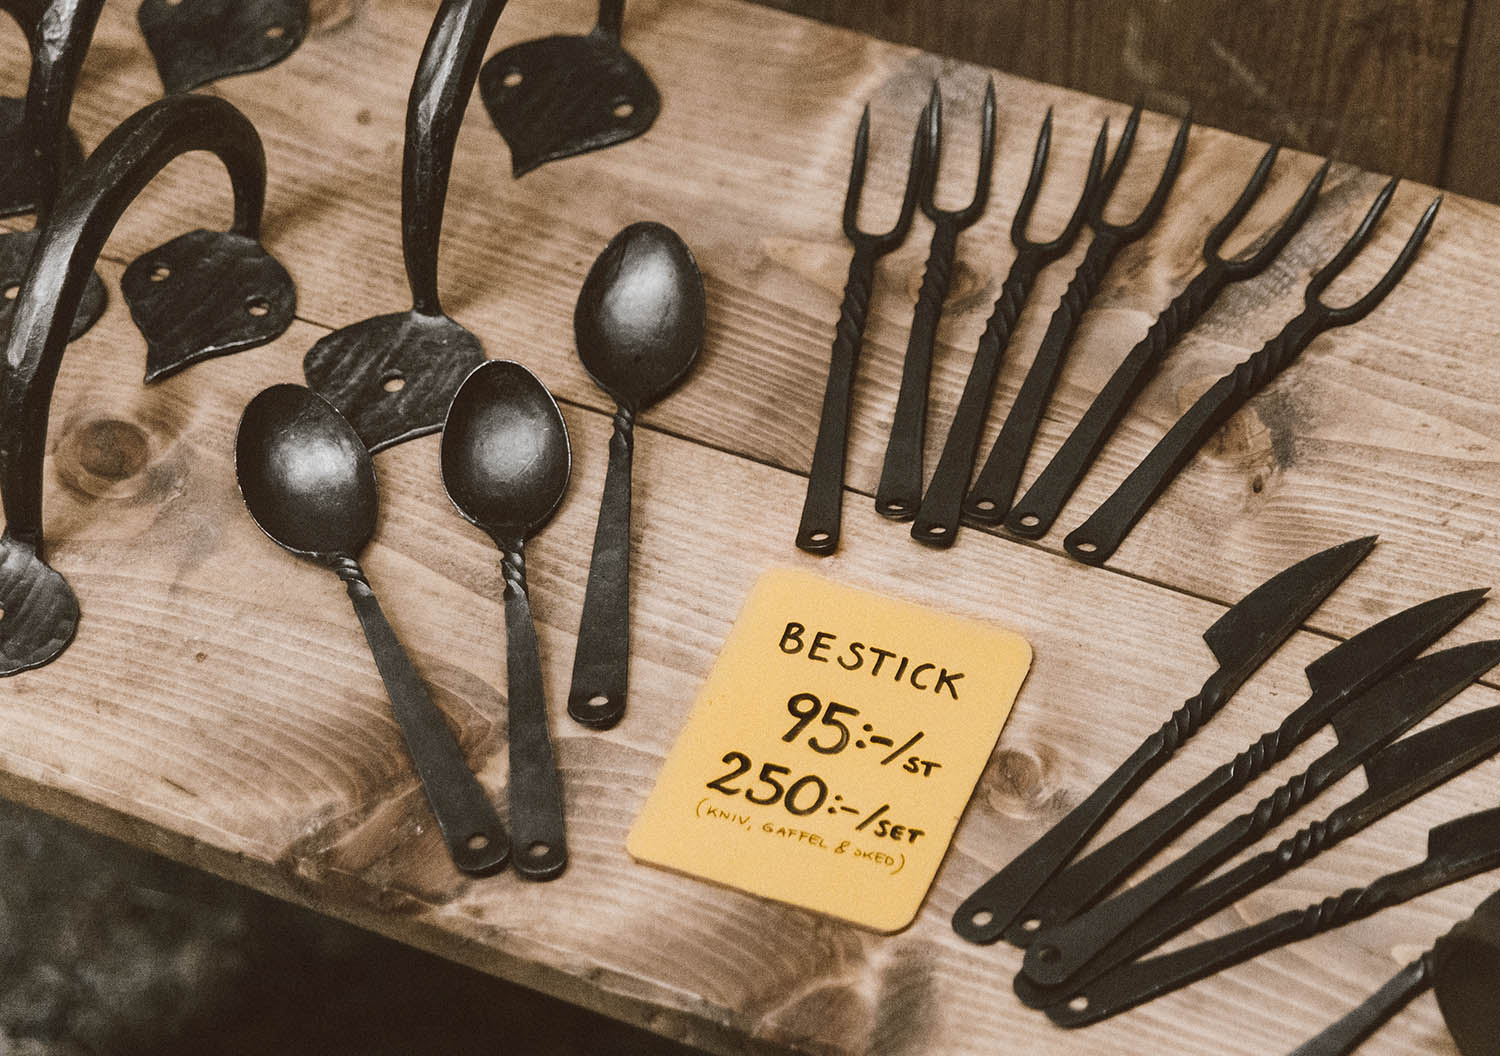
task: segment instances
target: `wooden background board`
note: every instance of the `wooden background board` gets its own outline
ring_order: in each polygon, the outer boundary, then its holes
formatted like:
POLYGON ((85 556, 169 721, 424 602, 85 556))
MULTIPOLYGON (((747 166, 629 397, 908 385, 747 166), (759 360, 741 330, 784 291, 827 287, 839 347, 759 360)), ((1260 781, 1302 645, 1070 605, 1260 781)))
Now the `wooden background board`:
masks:
MULTIPOLYGON (((837 228, 850 146, 863 101, 875 107, 867 215, 877 224, 893 210, 912 122, 934 75, 943 77, 952 139, 943 197, 972 180, 972 131, 987 72, 732 0, 635 0, 625 31, 664 92, 663 115, 644 139, 510 180, 506 149, 475 100, 460 140, 444 235, 444 304, 498 356, 522 359, 560 396, 573 438, 575 481, 557 518, 528 549, 528 566, 568 803, 573 864, 557 883, 463 879, 448 865, 405 760, 374 668, 336 579, 275 549, 244 514, 232 477, 232 433, 241 408, 264 385, 299 378, 302 353, 329 328, 407 306, 396 202, 405 95, 434 5, 368 0, 318 6, 308 42, 282 66, 215 86, 261 128, 271 173, 265 238, 299 283, 299 323, 274 344, 141 388, 144 349, 117 294, 122 264, 192 226, 229 223, 227 180, 206 155, 175 161, 128 212, 107 248, 108 314, 65 358, 53 403, 45 513, 50 558, 76 586, 85 614, 77 641, 57 663, 0 683, 0 793, 495 973, 717 1051, 1154 1053, 1284 1052, 1352 1006, 1495 888, 1496 876, 1478 878, 1281 952, 1079 1033, 1058 1031, 1010 995, 1017 951, 965 945, 947 924, 959 901, 1091 789, 1212 670, 1199 636, 1226 605, 1290 562, 1343 539, 1379 531, 1377 551, 1162 777, 1140 790, 1123 821, 1138 817, 1273 724, 1306 694, 1301 668, 1335 639, 1435 593, 1488 583, 1500 562, 1496 426, 1495 208, 1450 197, 1411 276, 1367 322, 1320 339, 1193 463, 1104 571, 1064 560, 1055 535, 1037 545, 967 528, 952 552, 926 551, 870 508, 929 225, 881 264, 856 404, 841 553, 816 560, 792 548, 848 250, 837 228), (890 938, 629 862, 623 838, 757 574, 787 565, 1017 629, 1035 646, 1034 668, 916 924, 890 938), (606 735, 577 729, 562 714, 613 410, 575 362, 570 312, 587 265, 616 229, 643 217, 673 225, 706 270, 711 328, 697 373, 644 421, 637 445, 632 710, 606 735)), ((364 564, 392 620, 491 793, 504 802, 503 629, 495 548, 448 507, 429 437, 379 455, 382 519, 364 564)), ((1124 107, 997 73, 1000 131, 994 197, 984 221, 965 235, 934 377, 930 466, 1009 258, 1008 226, 1043 112, 1056 108, 1053 166, 1035 222, 1054 231, 1071 208, 1097 122, 1124 107)), ((1162 224, 1121 258, 1087 320, 1043 431, 1028 481, 1129 345, 1192 272, 1200 239, 1249 174, 1262 145, 1200 128, 1162 224)), ((1355 225, 1381 179, 1341 166, 1307 229, 1264 278, 1232 290, 1168 362, 1061 521, 1074 526, 1198 392, 1294 313, 1303 282, 1355 225)), ((1500 763, 1489 763, 1195 930, 1212 935, 1418 861, 1433 823, 1493 804, 1500 763)), ((73 113, 86 146, 160 91, 130 9, 107 7, 73 113)), ((1043 276, 1002 370, 992 437, 1083 244, 1043 276)), ((1370 249, 1331 296, 1351 299, 1384 268, 1432 192, 1404 186, 1370 249)), ((514 0, 491 47, 591 24, 590 4, 514 0)), ((1432 1000, 1424 997, 1366 1046, 1370 1053, 1452 1052, 1432 1000)), ((1117 208, 1139 206, 1164 156, 1172 122, 1148 115, 1117 208)), ((1288 155, 1236 244, 1277 221, 1319 161, 1288 155)), ((1500 637, 1500 606, 1490 604, 1451 637, 1500 637)), ((1493 688, 1472 688, 1447 713, 1500 703, 1493 688)), ((1362 787, 1351 776, 1303 821, 1318 817, 1362 787)), ((20 92, 25 64, 6 64, 0 91, 20 92)))
POLYGON ((1258 138, 1274 140, 1379 171, 1398 173, 1492 201, 1500 200, 1500 178, 1493 164, 1494 71, 1500 52, 1496 6, 1484 0, 1342 0, 1313 4, 1290 4, 1267 0, 921 0, 758 0, 776 8, 804 14, 890 40, 1125 102, 1141 97, 1154 108, 1181 113, 1191 107, 1201 120, 1258 138))

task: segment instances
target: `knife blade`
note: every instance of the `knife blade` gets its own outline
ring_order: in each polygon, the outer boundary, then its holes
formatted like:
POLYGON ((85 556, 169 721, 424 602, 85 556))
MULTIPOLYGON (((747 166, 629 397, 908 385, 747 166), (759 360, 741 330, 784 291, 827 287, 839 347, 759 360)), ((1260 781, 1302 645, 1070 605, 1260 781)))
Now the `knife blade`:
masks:
POLYGON ((1500 640, 1489 640, 1451 648, 1416 660, 1332 718, 1340 742, 1293 778, 1181 856, 1133 886, 1075 918, 1038 935, 1023 961, 1023 972, 1039 985, 1056 986, 1071 978, 1137 920, 1163 900, 1183 890, 1243 848, 1258 840, 1285 818, 1452 697, 1500 661, 1500 640))
POLYGON ((1451 594, 1419 604, 1385 619, 1326 652, 1305 669, 1313 693, 1274 729, 1180 795, 1104 845, 1060 871, 1020 913, 1004 937, 1014 945, 1027 947, 1036 933, 1078 915, 1169 842, 1302 744, 1348 702, 1428 647, 1482 603, 1486 588, 1451 594))
POLYGON ((982 944, 997 941, 1032 897, 1135 789, 1171 757, 1175 750, 1212 716, 1370 552, 1377 538, 1370 536, 1340 544, 1305 559, 1272 577, 1228 610, 1202 636, 1220 665, 1195 696, 1182 705, 1160 728, 1149 736, 1099 787, 1040 838, 971 894, 956 910, 952 922, 955 931, 969 941, 982 944))
POLYGON ((1430 729, 1406 736, 1378 752, 1365 763, 1367 790, 1274 847, 1156 907, 1134 923, 1064 986, 1039 987, 1023 973, 1016 975, 1015 990, 1022 1003, 1035 1009, 1066 1001, 1108 970, 1149 950, 1355 834, 1381 818, 1500 751, 1500 707, 1492 707, 1457 717, 1430 729))
POLYGON ((1500 866, 1500 808, 1492 808, 1439 825, 1429 832, 1427 859, 1417 865, 1382 876, 1365 887, 1351 889, 1300 910, 1290 910, 1255 925, 1157 957, 1125 964, 1101 977, 1066 1003, 1049 1006, 1045 1013, 1058 1026, 1075 1027, 1097 1022, 1270 950, 1333 929, 1437 889, 1500 866))

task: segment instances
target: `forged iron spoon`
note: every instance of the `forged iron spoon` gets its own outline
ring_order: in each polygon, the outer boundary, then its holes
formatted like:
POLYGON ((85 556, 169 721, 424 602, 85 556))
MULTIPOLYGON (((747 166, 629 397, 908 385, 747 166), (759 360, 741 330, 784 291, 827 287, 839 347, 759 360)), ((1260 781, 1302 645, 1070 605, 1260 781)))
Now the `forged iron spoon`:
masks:
POLYGON ((619 722, 626 708, 628 683, 630 529, 634 419, 664 396, 691 370, 701 348, 705 324, 705 294, 701 275, 690 249, 672 229, 652 221, 626 226, 604 249, 585 278, 573 320, 579 360, 594 381, 617 405, 605 479, 575 656, 567 711, 582 725, 605 730, 619 722))
POLYGON ((458 388, 448 410, 439 453, 446 492, 461 515, 491 536, 502 553, 507 640, 510 822, 518 849, 514 869, 528 879, 545 880, 559 876, 567 864, 562 791, 548 728, 537 641, 526 589, 523 541, 549 519, 561 501, 570 477, 571 455, 565 423, 551 394, 528 369, 511 361, 489 361, 475 368, 458 388))
POLYGON ((455 865, 467 874, 484 875, 500 870, 508 857, 510 841, 482 786, 477 782, 441 712, 434 706, 423 683, 382 612, 356 558, 373 533, 379 496, 371 459, 352 427, 331 405, 306 387, 281 383, 259 393, 247 406, 240 421, 235 450, 236 471, 242 497, 254 521, 269 538, 290 552, 331 569, 343 580, 364 630, 410 756, 455 865))

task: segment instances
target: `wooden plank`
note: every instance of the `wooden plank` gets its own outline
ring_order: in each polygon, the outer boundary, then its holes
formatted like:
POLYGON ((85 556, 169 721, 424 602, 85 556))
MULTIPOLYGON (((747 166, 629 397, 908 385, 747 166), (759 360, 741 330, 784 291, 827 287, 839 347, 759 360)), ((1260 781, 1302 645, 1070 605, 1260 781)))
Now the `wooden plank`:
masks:
MULTIPOLYGON (((758 0, 763 3, 934 52, 1126 102, 1142 95, 1151 106, 1181 113, 1191 106, 1200 122, 1339 158, 1360 167, 1437 181, 1445 149, 1445 127, 1458 71, 1466 1, 1352 0, 1318 4, 1181 0, 1100 4, 1084 0, 1027 3, 1016 0, 936 0, 932 2, 871 4, 862 0, 758 0)), ((1472 69, 1476 82, 1486 67, 1477 61, 1472 69)))
POLYGON ((1500 103, 1500 87, 1493 76, 1496 56, 1500 54, 1500 11, 1491 3, 1470 3, 1462 59, 1457 77, 1441 180, 1442 185, 1460 193, 1493 201, 1500 200, 1500 146, 1494 141, 1494 115, 1500 103))
MULTIPOLYGON (((877 103, 868 210, 888 216, 902 176, 905 137, 933 72, 947 70, 953 127, 972 127, 984 73, 728 0, 631 3, 627 32, 668 99, 650 136, 510 182, 503 146, 475 103, 459 147, 445 235, 444 296, 494 355, 522 358, 562 397, 574 441, 576 483, 556 522, 528 551, 548 689, 555 706, 565 693, 604 461, 607 407, 571 355, 571 301, 593 255, 624 222, 651 216, 679 228, 705 265, 713 324, 699 373, 648 419, 638 449, 635 699, 627 723, 603 736, 556 724, 573 822, 574 866, 557 884, 462 880, 446 865, 407 768, 372 665, 334 579, 277 551, 253 528, 234 491, 230 445, 239 408, 264 384, 299 377, 301 353, 329 327, 405 306, 395 200, 406 83, 432 8, 374 1, 325 11, 306 45, 285 65, 216 87, 257 120, 273 174, 266 237, 299 281, 301 323, 271 347, 203 365, 148 391, 136 383, 143 353, 120 302, 66 357, 54 402, 46 523, 52 558, 76 585, 86 613, 78 641, 59 662, 0 685, 0 792, 450 956, 721 1052, 760 1046, 831 1052, 1256 1052, 1285 1050, 1349 1007, 1486 893, 1482 877, 1085 1031, 1066 1035, 1019 1007, 1007 989, 1016 951, 966 947, 946 923, 961 898, 1075 802, 1209 672, 1198 636, 1228 600, 1301 555, 1372 529, 1388 540, 1313 622, 1338 635, 1495 566, 1492 404, 1500 377, 1482 354, 1493 290, 1481 257, 1500 219, 1493 208, 1450 200, 1432 244, 1390 304, 1358 329, 1324 339, 1246 415, 1137 532, 1111 575, 991 534, 970 531, 951 553, 925 551, 850 495, 842 554, 819 562, 791 549, 827 349, 847 256, 836 227, 850 140, 864 98, 877 103), (755 574, 784 563, 1019 629, 1035 644, 1037 665, 917 924, 890 939, 629 863, 622 839, 755 574), (143 456, 128 472, 92 461, 99 438, 130 437, 143 456)), ((379 456, 385 507, 366 564, 396 626, 497 799, 506 780, 495 550, 448 509, 431 437, 379 456)), ((993 208, 965 241, 955 308, 945 325, 933 398, 943 423, 1009 257, 1004 235, 1042 112, 1056 106, 1055 172, 1037 212, 1038 227, 1055 230, 1068 211, 1097 121, 1123 108, 1002 75, 1002 137, 993 208)), ((1054 447, 1118 355, 1192 271, 1197 242, 1249 171, 1259 145, 1200 131, 1167 219, 1106 286, 1042 440, 1054 447)), ((1378 180, 1342 169, 1327 203, 1275 273, 1227 298, 1153 388, 1105 463, 1115 478, 1210 375, 1243 355, 1291 312, 1300 283, 1352 225, 1378 180)), ((1491 803, 1493 763, 1201 930, 1207 934, 1414 861, 1431 823, 1491 803)), ((923 250, 924 228, 881 272, 857 409, 850 482, 873 488, 923 250)), ((1191 748, 1185 761, 1131 805, 1144 812, 1271 723, 1306 692, 1299 671, 1328 641, 1302 634, 1191 748)), ((226 224, 228 196, 211 160, 176 161, 131 209, 110 245, 106 280, 117 290, 119 263, 198 223, 226 224)), ((74 116, 88 145, 160 90, 127 11, 107 7, 74 116)), ((591 20, 588 3, 517 4, 506 10, 495 46, 591 20)), ((1063 264, 1045 276, 1014 347, 998 405, 1006 406, 1068 273, 1063 264)), ((1446 1051, 1430 999, 1370 1043, 1371 1052, 1446 1051)), ((1170 122, 1149 117, 1123 197, 1138 205, 1165 151, 1170 122)), ((1242 238, 1275 221, 1317 162, 1291 158, 1242 238)), ((1357 277, 1372 278, 1424 203, 1408 188, 1357 277)), ((1461 636, 1497 633, 1496 614, 1483 613, 1461 636)), ((951 180, 962 184, 973 156, 954 149, 951 180)), ((1102 497, 1108 483, 1092 480, 1075 508, 1102 497)), ((25 71, 8 67, 2 89, 17 92, 25 71)), ((1495 702, 1480 688, 1456 708, 1495 702)))

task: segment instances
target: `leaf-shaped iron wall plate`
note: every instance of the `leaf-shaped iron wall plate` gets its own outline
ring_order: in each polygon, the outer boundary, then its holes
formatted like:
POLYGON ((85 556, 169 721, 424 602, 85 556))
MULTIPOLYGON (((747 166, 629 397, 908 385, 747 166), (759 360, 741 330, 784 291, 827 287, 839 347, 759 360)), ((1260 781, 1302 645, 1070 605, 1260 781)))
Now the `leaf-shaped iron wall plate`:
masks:
POLYGON ((660 110, 660 93, 643 67, 619 43, 624 0, 602 0, 598 25, 586 36, 555 36, 524 42, 500 51, 485 64, 480 77, 480 95, 491 118, 510 147, 515 178, 547 162, 607 147, 641 135, 652 125, 660 110))
POLYGON ((168 94, 189 91, 225 77, 264 69, 286 59, 300 44, 306 35, 309 17, 307 0, 144 0, 138 11, 138 21, 168 94))
POLYGON ((404 148, 401 215, 403 256, 414 306, 409 311, 383 315, 349 325, 321 338, 305 356, 304 371, 309 385, 330 401, 352 424, 371 452, 439 430, 458 385, 485 358, 478 338, 444 313, 437 289, 438 252, 446 194, 458 132, 490 37, 507 0, 443 0, 428 36, 409 95, 404 148))
POLYGON ((284 333, 293 322, 296 300, 295 285, 284 267, 253 238, 242 234, 197 229, 140 256, 128 266, 121 279, 121 289, 136 324, 148 343, 145 383, 153 383, 199 361, 263 345, 284 333))
MULTIPOLYGON (((45 561, 42 521, 46 447, 51 398, 69 333, 87 284, 80 280, 91 271, 119 217, 157 173, 179 155, 202 149, 216 154, 227 169, 234 194, 234 225, 229 235, 212 235, 227 245, 239 240, 254 243, 260 228, 266 185, 265 154, 251 121, 224 99, 189 94, 167 97, 140 110, 115 129, 64 186, 45 225, 39 230, 33 261, 17 297, 13 321, 0 362, 0 493, 5 519, 0 552, 0 677, 50 662, 68 646, 78 619, 78 603, 67 581, 45 561)), ((233 276, 223 282, 208 281, 215 290, 239 289, 233 276)), ((225 270, 237 273, 232 254, 225 270)), ((189 248, 201 234, 187 235, 189 248)))

